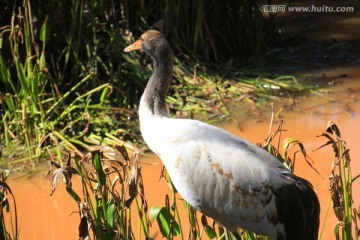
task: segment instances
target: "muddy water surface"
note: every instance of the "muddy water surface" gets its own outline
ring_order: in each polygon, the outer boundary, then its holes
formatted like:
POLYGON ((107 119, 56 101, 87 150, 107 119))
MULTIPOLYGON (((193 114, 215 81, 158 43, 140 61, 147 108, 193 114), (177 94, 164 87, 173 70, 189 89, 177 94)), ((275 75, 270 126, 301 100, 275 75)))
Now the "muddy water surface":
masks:
MULTIPOLYGON (((337 220, 332 210, 331 204, 328 213, 326 212, 330 202, 329 179, 331 172, 331 165, 334 155, 330 146, 317 151, 313 151, 328 141, 323 137, 316 137, 326 130, 325 129, 329 121, 336 123, 340 129, 343 139, 345 140, 350 151, 352 171, 353 176, 360 175, 360 151, 359 147, 360 127, 360 68, 356 67, 354 68, 338 68, 331 71, 324 71, 323 74, 327 76, 339 76, 340 73, 346 73, 348 78, 337 79, 338 84, 334 86, 330 86, 324 91, 328 94, 320 95, 314 94, 304 98, 297 98, 291 111, 280 113, 281 118, 275 120, 276 123, 281 119, 284 121, 283 128, 288 131, 282 133, 282 138, 296 138, 304 144, 308 154, 314 162, 314 166, 319 172, 321 177, 314 172, 306 163, 299 158, 296 163, 295 172, 298 175, 309 180, 314 186, 316 192, 319 197, 321 206, 321 221, 320 225, 323 229, 322 237, 319 239, 330 240, 335 239, 333 232, 337 220)), ((224 125, 223 127, 228 130, 253 142, 258 142, 266 137, 269 127, 267 119, 258 123, 259 119, 247 120, 243 125, 243 131, 241 132, 231 125, 224 125)), ((360 205, 360 181, 356 181, 353 186, 354 207, 358 208, 360 205)), ((261 115, 266 117, 266 113, 261 115)))
MULTIPOLYGON (((359 143, 360 131, 360 71, 356 68, 340 68, 324 72, 328 76, 335 76, 346 73, 347 77, 335 79, 339 84, 327 87, 323 94, 311 94, 306 97, 297 98, 290 111, 282 111, 275 120, 275 124, 281 120, 285 121, 282 127, 288 131, 282 133, 282 138, 292 137, 297 139, 303 143, 316 168, 320 173, 321 177, 317 174, 299 157, 296 163, 295 171, 298 175, 307 179, 313 184, 321 202, 321 224, 324 228, 321 239, 328 240, 335 239, 333 235, 334 227, 337 222, 330 205, 330 209, 326 215, 330 199, 328 178, 331 173, 331 162, 334 157, 330 147, 314 152, 315 149, 324 144, 326 140, 318 137, 325 129, 328 121, 333 121, 338 125, 350 151, 352 163, 353 176, 360 174, 360 147, 359 143)), ((8 182, 16 197, 20 231, 20 239, 47 239, 51 240, 64 239, 78 239, 77 228, 79 221, 76 204, 66 192, 64 184, 60 184, 53 196, 49 196, 51 191, 51 182, 49 178, 40 174, 26 179, 15 179, 8 182)), ((142 156, 141 163, 145 185, 145 192, 149 206, 164 205, 165 194, 170 194, 169 188, 163 180, 159 180, 161 169, 161 162, 154 155, 142 156)), ((269 128, 270 111, 265 111, 261 114, 262 118, 250 118, 243 122, 241 131, 233 123, 225 123, 219 125, 221 127, 243 138, 255 143, 264 140, 268 134, 269 128)), ((360 203, 360 181, 354 183, 354 207, 358 207, 360 203)), ((75 185, 80 182, 74 180, 75 190, 80 193, 80 187, 75 185)), ((283 104, 277 104, 276 111, 282 108, 283 104)), ((157 231, 154 226, 151 232, 155 235, 157 231)), ((186 233, 188 228, 186 224, 184 228, 186 233)), ((184 219, 183 223, 188 220, 184 219)))

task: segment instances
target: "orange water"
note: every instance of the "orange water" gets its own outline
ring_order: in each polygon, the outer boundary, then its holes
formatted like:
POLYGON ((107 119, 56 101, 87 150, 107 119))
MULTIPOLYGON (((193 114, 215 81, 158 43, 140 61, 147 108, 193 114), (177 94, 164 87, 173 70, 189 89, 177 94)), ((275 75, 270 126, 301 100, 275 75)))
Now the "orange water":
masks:
MULTIPOLYGON (((308 154, 314 162, 314 166, 320 173, 323 178, 319 177, 304 161, 300 161, 301 157, 296 163, 295 172, 296 174, 309 180, 314 186, 315 190, 319 197, 321 206, 321 227, 324 223, 324 232, 321 239, 328 240, 335 239, 333 235, 334 227, 337 222, 337 220, 332 210, 332 205, 330 205, 329 213, 326 217, 327 208, 330 200, 329 185, 329 180, 328 178, 331 174, 331 163, 334 158, 333 152, 330 146, 317 151, 313 151, 327 142, 326 138, 317 136, 324 132, 329 120, 336 123, 340 129, 343 139, 345 140, 350 151, 352 171, 353 176, 360 174, 360 151, 359 147, 360 125, 360 68, 341 68, 325 72, 329 76, 336 76, 337 74, 346 72, 352 79, 348 80, 340 79, 341 84, 330 88, 335 93, 330 93, 323 96, 318 96, 314 95, 304 99, 296 99, 296 104, 293 111, 282 113, 284 123, 283 128, 288 131, 282 133, 282 138, 295 138, 299 140, 304 144, 308 154), (349 88, 355 91, 350 93, 349 88)), ((256 142, 265 138, 269 128, 267 121, 259 123, 255 120, 248 120, 243 125, 243 132, 238 131, 232 126, 224 126, 224 128, 253 142, 256 142)), ((360 205, 360 181, 356 181, 353 186, 354 207, 358 208, 360 205)))
MULTIPOLYGON (((296 163, 295 173, 309 180, 313 184, 321 203, 321 226, 324 226, 324 232, 321 239, 328 240, 334 239, 333 232, 337 220, 332 212, 331 205, 327 217, 326 213, 330 198, 329 191, 329 177, 331 169, 331 162, 334 157, 330 147, 317 151, 312 151, 326 142, 325 138, 315 137, 324 131, 328 121, 333 121, 338 125, 350 151, 353 175, 360 174, 360 150, 359 146, 360 126, 360 71, 356 68, 341 68, 326 72, 327 76, 333 76, 345 73, 350 77, 346 79, 336 79, 342 83, 328 88, 330 92, 322 95, 313 95, 296 99, 292 111, 283 111, 274 123, 284 120, 283 128, 288 131, 282 133, 282 138, 292 137, 297 139, 303 143, 316 168, 320 173, 322 177, 317 174, 299 158, 296 163), (347 89, 351 88, 352 92, 347 89)), ((51 240, 62 239, 78 239, 77 232, 79 221, 77 205, 66 192, 64 184, 60 184, 53 196, 49 196, 51 191, 51 180, 43 175, 38 175, 30 178, 9 180, 8 182, 17 200, 18 215, 20 232, 20 239, 47 239, 51 240)), ((159 180, 161 168, 161 162, 154 155, 142 156, 141 163, 145 185, 145 193, 149 206, 164 206, 164 194, 170 194, 169 188, 163 180, 159 180)), ((263 111, 263 119, 248 119, 242 123, 241 132, 234 124, 227 122, 219 126, 254 143, 264 140, 268 134, 269 128, 270 111, 263 111)), ((360 182, 356 181, 353 186, 354 198, 354 207, 358 207, 360 203, 360 197, 357 193, 360 189, 360 182)), ((80 194, 79 181, 74 177, 74 188, 80 194)), ((151 233, 156 234, 157 228, 153 226, 151 233)), ((189 226, 185 224, 185 233, 189 226)), ((275 108, 280 109, 281 103, 275 108)), ((188 222, 185 218, 182 222, 188 222)))

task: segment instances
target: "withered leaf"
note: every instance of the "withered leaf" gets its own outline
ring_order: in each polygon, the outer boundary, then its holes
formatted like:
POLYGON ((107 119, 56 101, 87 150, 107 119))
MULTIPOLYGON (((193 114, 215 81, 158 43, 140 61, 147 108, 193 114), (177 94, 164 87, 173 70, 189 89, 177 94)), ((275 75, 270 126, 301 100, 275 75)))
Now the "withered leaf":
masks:
POLYGON ((344 211, 343 192, 340 185, 340 176, 337 174, 330 176, 330 187, 331 197, 333 204, 333 209, 335 214, 339 221, 343 221, 344 211))
POLYGON ((115 147, 121 154, 126 161, 127 162, 131 161, 130 160, 130 158, 126 149, 124 145, 120 145, 116 144, 115 147))
POLYGON ((132 166, 131 169, 131 175, 129 179, 128 184, 129 197, 126 201, 126 206, 129 208, 133 200, 137 195, 138 194, 137 183, 138 185, 139 168, 135 166, 132 166))
POLYGON ((330 121, 329 120, 326 130, 327 133, 330 133, 336 136, 337 137, 341 138, 341 134, 339 129, 335 123, 330 121))
POLYGON ((61 167, 57 169, 53 172, 52 183, 52 190, 50 196, 52 196, 58 185, 60 178, 63 177, 67 187, 68 186, 69 186, 71 179, 71 174, 73 173, 77 173, 77 170, 72 167, 66 166, 65 167, 61 167))

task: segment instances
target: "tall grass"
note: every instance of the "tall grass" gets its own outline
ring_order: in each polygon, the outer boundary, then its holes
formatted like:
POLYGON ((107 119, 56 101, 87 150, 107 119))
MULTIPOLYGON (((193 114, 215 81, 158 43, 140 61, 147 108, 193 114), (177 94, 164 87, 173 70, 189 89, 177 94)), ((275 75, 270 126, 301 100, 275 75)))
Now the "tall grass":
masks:
POLYGON ((359 234, 357 218, 359 215, 357 209, 353 207, 353 191, 352 186, 355 180, 360 177, 360 175, 353 177, 350 164, 351 160, 349 150, 346 146, 346 141, 342 139, 340 131, 337 125, 333 122, 329 122, 325 132, 319 135, 327 139, 327 143, 320 147, 321 148, 330 145, 333 149, 335 157, 332 163, 332 169, 330 178, 330 189, 334 212, 339 221, 335 226, 334 233, 337 240, 352 240, 359 239, 359 234))
MULTIPOLYGON (((149 74, 134 60, 122 53, 124 46, 157 21, 164 20, 164 31, 178 55, 185 62, 190 59, 206 61, 219 61, 230 58, 237 59, 241 56, 256 56, 261 46, 263 20, 254 0, 239 1, 226 1, 228 4, 219 4, 215 1, 169 1, 165 2, 123 1, 119 2, 109 1, 43 1, 18 0, 5 3, 0 29, 0 94, 2 142, 8 147, 14 142, 25 145, 32 162, 38 157, 37 146, 50 134, 55 134, 61 143, 71 149, 84 147, 84 141, 80 133, 86 129, 86 120, 92 127, 93 119, 101 118, 99 111, 116 112, 125 122, 129 114, 122 109, 132 107, 137 103, 149 74), (229 18, 221 18, 224 14, 229 18)), ((124 122, 112 121, 111 125, 124 125, 124 122)), ((90 135, 94 129, 88 129, 90 135)), ((186 66, 179 66, 179 71, 186 66)), ((99 134, 104 136, 106 130, 99 134)))
POLYGON ((196 56, 203 60, 216 62, 241 61, 247 60, 258 55, 264 43, 263 19, 256 1, 252 0, 237 1, 227 0, 220 2, 215 0, 207 1, 202 0, 198 1, 159 1, 155 2, 137 1, 127 1, 124 1, 124 13, 125 21, 129 29, 135 36, 139 36, 143 31, 147 30, 149 23, 155 23, 161 19, 164 23, 163 31, 176 51, 182 55, 196 56))
POLYGON ((79 235, 81 239, 85 239, 91 236, 91 239, 150 239, 149 230, 150 222, 141 171, 137 164, 137 154, 134 159, 130 159, 125 147, 120 146, 116 146, 124 159, 118 160, 110 159, 104 156, 103 152, 99 148, 95 148, 81 159, 75 159, 69 155, 66 165, 62 167, 54 162, 53 165, 55 169, 53 172, 53 192, 55 191, 61 177, 65 178, 67 191, 74 200, 78 203, 80 216, 79 225, 79 235), (81 177, 82 189, 82 197, 72 189, 72 175, 77 174, 81 177), (132 219, 136 213, 139 219, 138 233, 134 232, 132 224, 132 219), (87 163, 89 162, 93 167, 92 169, 87 163), (90 228, 87 227, 90 223, 90 228))
POLYGON ((129 111, 111 107, 110 102, 128 107, 132 97, 136 98, 137 87, 127 87, 127 81, 122 81, 114 88, 110 83, 124 78, 121 74, 120 62, 114 52, 121 53, 121 37, 122 32, 115 29, 114 20, 108 24, 106 29, 102 29, 102 24, 113 9, 111 3, 97 2, 89 5, 83 1, 78 1, 69 4, 64 1, 47 1, 42 4, 33 1, 26 0, 14 2, 8 5, 3 20, 8 20, 7 25, 0 26, 0 52, 0 82, 2 86, 0 92, 2 142, 8 147, 15 143, 25 145, 31 162, 39 157, 38 147, 50 133, 57 137, 62 145, 75 150, 85 146, 83 136, 95 131, 88 127, 100 125, 99 120, 105 112, 115 112, 120 115, 118 124, 113 119, 110 124, 117 126, 124 124, 121 120, 126 119, 129 111), (111 48, 99 49, 110 41, 111 48), (111 101, 110 94, 115 95, 115 101, 111 101), (114 91, 114 89, 124 88, 124 91, 114 91), (84 12, 89 13, 84 17, 84 12))

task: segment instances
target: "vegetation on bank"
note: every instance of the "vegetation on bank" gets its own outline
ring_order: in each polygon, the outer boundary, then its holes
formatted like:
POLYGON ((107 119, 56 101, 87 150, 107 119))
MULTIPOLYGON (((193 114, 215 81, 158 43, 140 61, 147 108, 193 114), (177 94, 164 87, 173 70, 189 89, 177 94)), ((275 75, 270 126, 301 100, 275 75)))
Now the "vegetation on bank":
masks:
POLYGON ((266 36, 270 33, 262 30, 270 21, 263 19, 254 0, 249 0, 240 2, 230 0, 228 5, 221 4, 216 8, 206 1, 171 1, 155 3, 146 3, 142 1, 123 1, 119 2, 105 1, 77 1, 73 2, 61 1, 41 1, 19 0, 7 4, 1 13, 0 40, 0 119, 1 143, 8 147, 10 153, 17 151, 17 161, 36 163, 47 152, 47 139, 54 138, 64 148, 74 150, 79 153, 95 142, 111 140, 130 143, 137 140, 136 117, 135 109, 151 71, 150 65, 146 58, 134 57, 123 52, 124 47, 159 20, 163 20, 163 31, 167 36, 177 56, 174 74, 174 85, 171 96, 167 99, 173 112, 186 110, 190 115, 194 112, 208 112, 217 107, 220 115, 230 115, 225 103, 231 99, 248 99, 256 103, 273 97, 274 92, 279 95, 306 90, 308 87, 301 85, 293 76, 267 77, 263 73, 245 68, 236 68, 240 63, 258 58, 260 50, 266 48, 266 36), (223 22, 217 21, 224 12, 228 13, 229 18, 222 18, 223 22), (179 18, 183 14, 187 14, 189 18, 179 18))
MULTIPOLYGON (((277 36, 273 23, 274 15, 267 19, 263 18, 254 0, 217 2, 219 1, 160 1, 156 2, 132 1, 42 1, 18 0, 4 3, 4 7, 0 11, 0 164, 5 169, 11 169, 14 164, 37 166, 38 162, 51 161, 53 168, 53 192, 62 176, 66 181, 66 189, 79 206, 79 234, 84 240, 88 235, 95 239, 136 239, 151 238, 149 231, 150 221, 157 221, 162 235, 170 239, 178 235, 185 240, 187 231, 181 228, 181 220, 178 214, 179 205, 175 196, 176 189, 172 188, 173 196, 164 196, 169 205, 148 209, 140 169, 128 155, 128 151, 137 152, 140 145, 136 106, 151 71, 151 65, 148 60, 123 53, 124 47, 159 20, 163 20, 163 30, 175 51, 174 85, 167 100, 173 114, 190 117, 198 113, 211 113, 211 118, 238 120, 232 113, 230 102, 234 99, 260 108, 270 99, 281 98, 309 90, 311 86, 301 84, 294 76, 283 75, 275 76, 249 66, 259 58, 262 52, 273 52, 269 47, 270 39, 276 42, 277 36), (93 149, 92 145, 103 146, 116 146, 124 159, 112 159, 100 149, 93 149), (71 178, 73 174, 82 176, 83 193, 76 193, 71 186, 71 178), (141 221, 141 233, 134 233, 130 221, 132 214, 138 214, 141 221), (103 166, 103 162, 112 162, 107 168, 103 166), (6 161, 1 155, 7 155, 6 161)), ((351 229, 351 219, 357 221, 351 205, 351 173, 348 167, 347 150, 337 136, 324 135, 338 145, 337 157, 342 164, 336 178, 343 180, 334 182, 334 199, 343 199, 338 210, 340 224, 336 226, 336 233, 339 239, 349 239, 353 233, 351 229)), ((8 174, 0 173, 1 220, 0 227, 0 239, 18 239, 17 215, 15 198, 6 182, 8 174), (10 213, 10 224, 5 224, 4 215, 10 213)), ((197 239, 205 235, 223 239, 227 233, 211 223, 209 219, 199 216, 190 206, 186 206, 191 224, 190 238, 197 239)), ((255 234, 244 232, 243 239, 255 239, 255 234)), ((289 163, 293 162, 283 155, 282 160, 289 163)))

